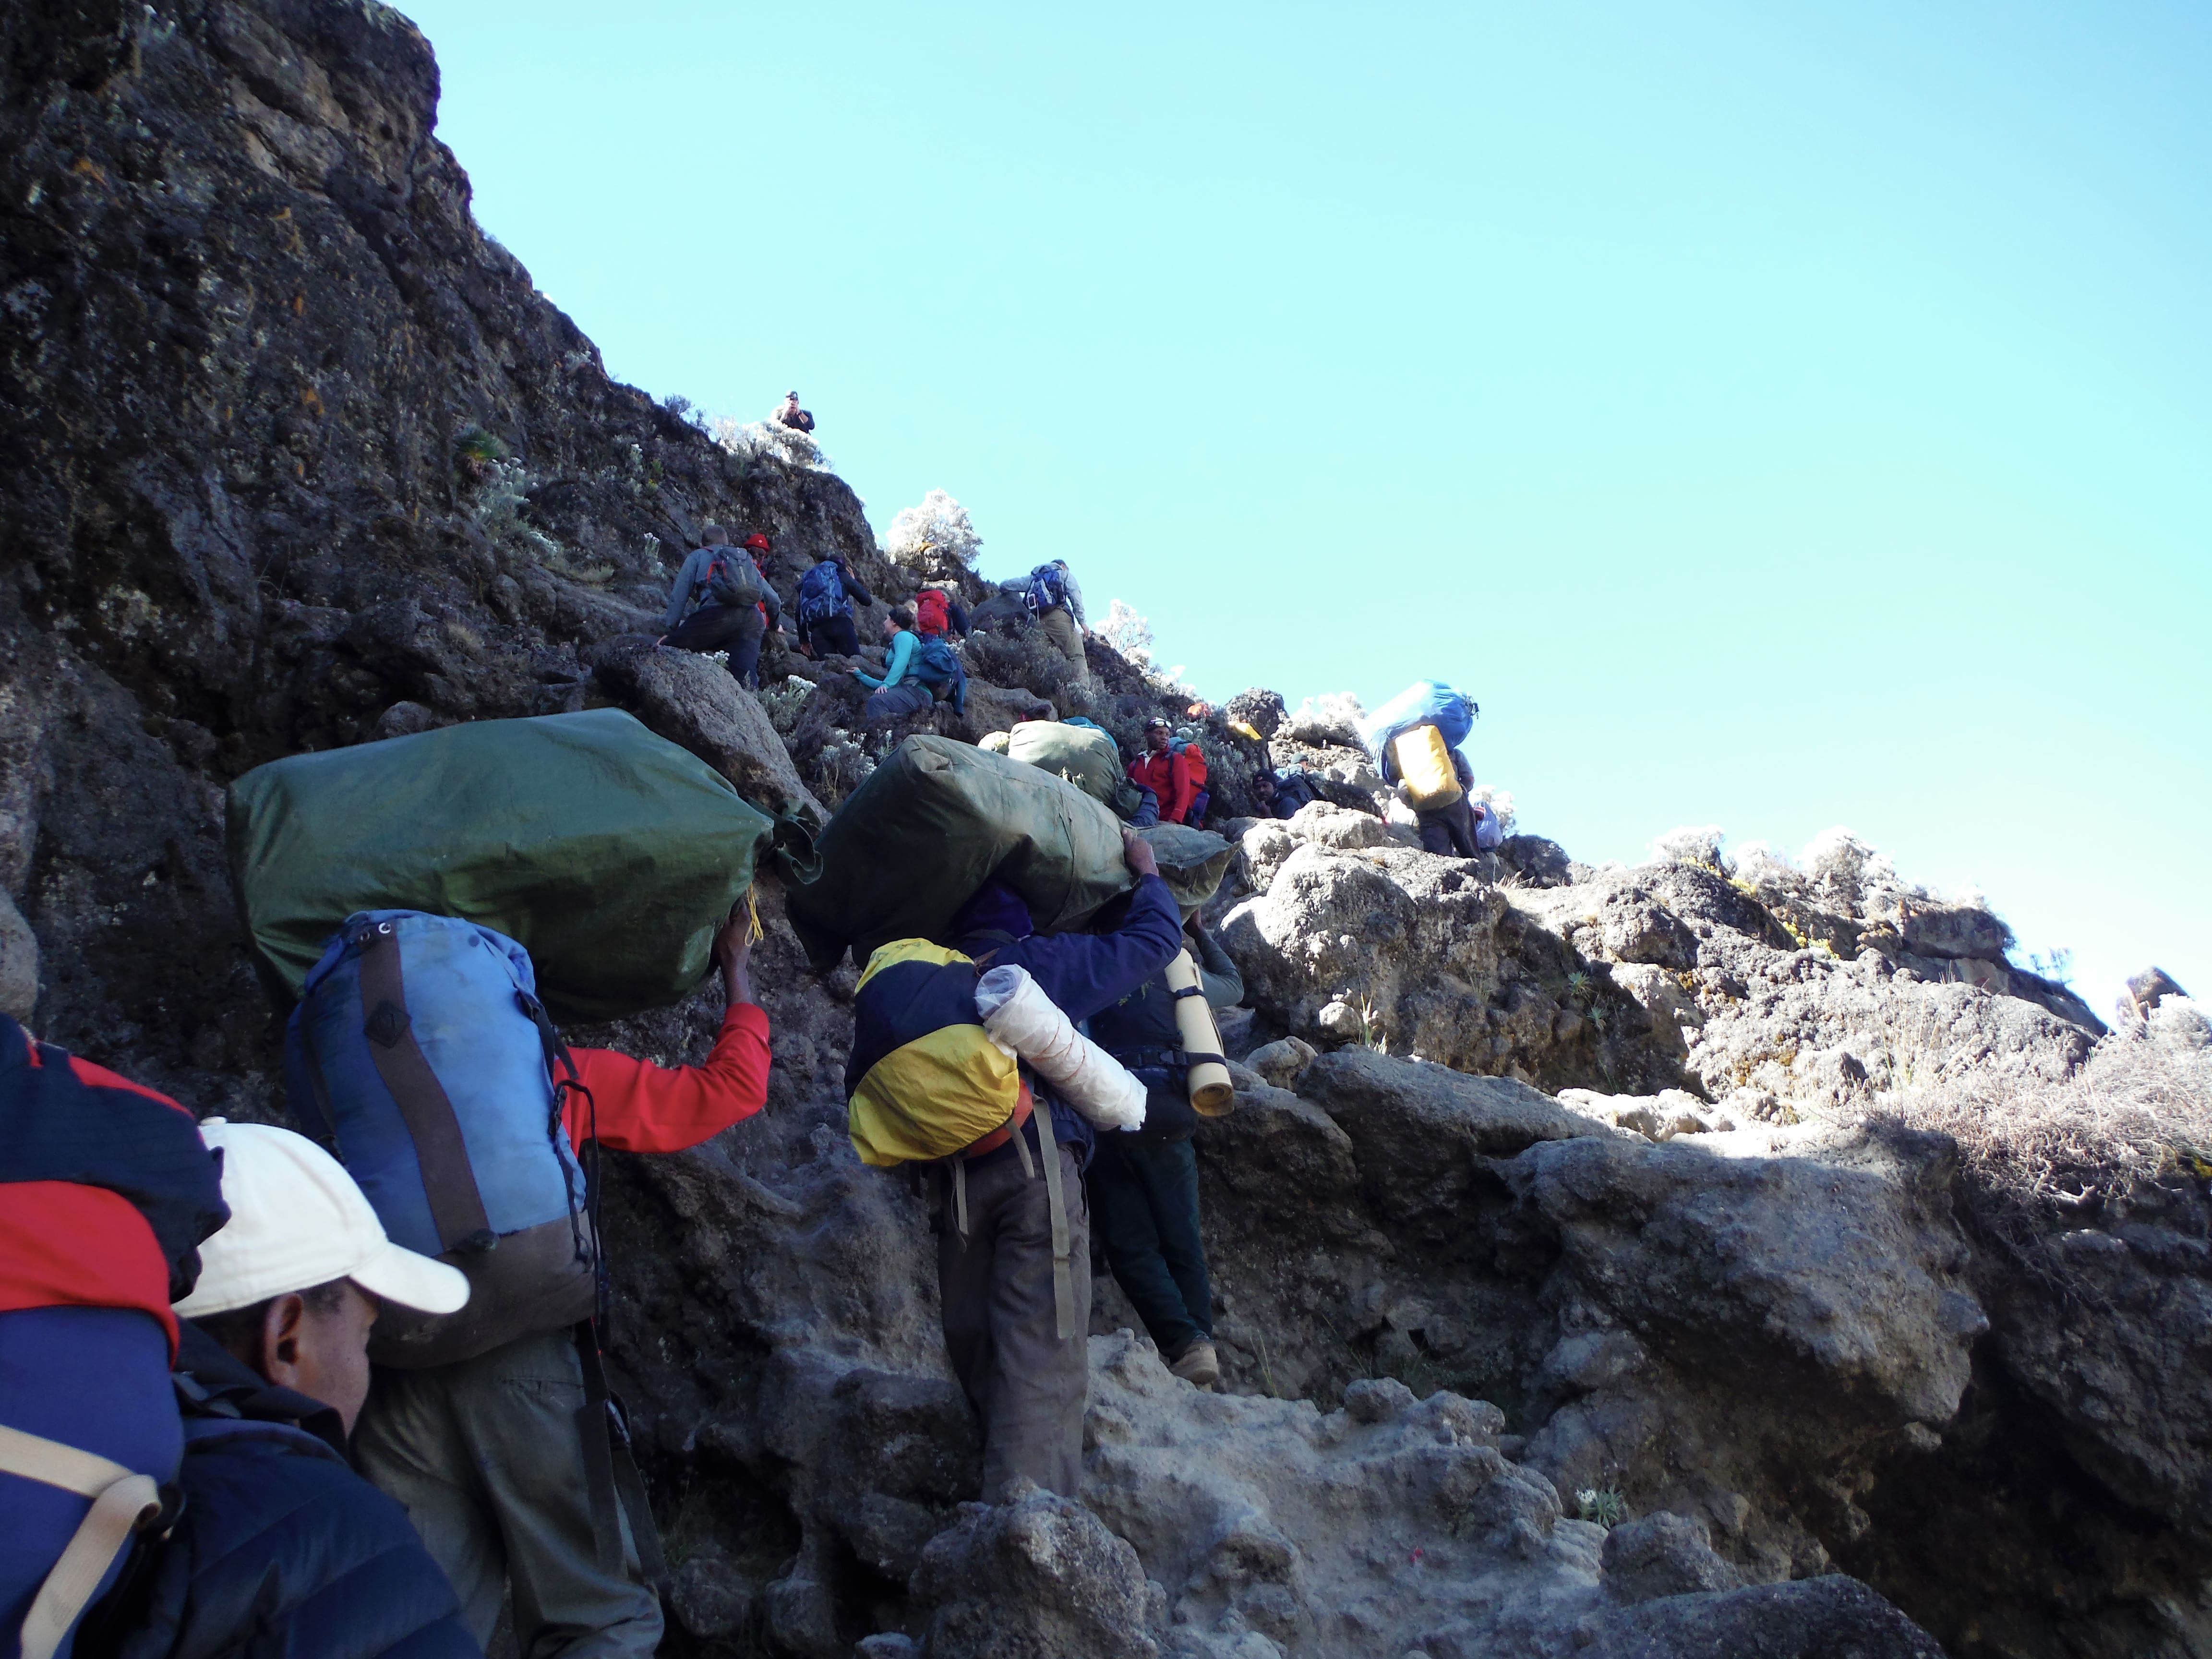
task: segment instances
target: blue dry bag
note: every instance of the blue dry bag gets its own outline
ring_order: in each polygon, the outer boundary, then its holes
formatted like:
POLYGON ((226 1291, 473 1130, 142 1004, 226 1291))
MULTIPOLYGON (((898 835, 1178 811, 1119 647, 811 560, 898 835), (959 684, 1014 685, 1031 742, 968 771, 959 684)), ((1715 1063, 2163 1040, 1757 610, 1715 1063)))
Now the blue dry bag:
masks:
POLYGON ((1449 748, 1457 748, 1469 738, 1479 708, 1474 700, 1438 681, 1422 679, 1388 701, 1360 723, 1360 734, 1387 780, 1392 775, 1386 753, 1392 740, 1404 732, 1421 724, 1435 724, 1449 748))
POLYGON ((520 944, 485 927, 417 912, 384 909, 350 916, 312 971, 288 1030, 285 1058, 288 1109, 298 1127, 331 1148, 362 1188, 394 1243, 458 1267, 471 1281, 470 1302, 452 1316, 422 1316, 388 1308, 374 1329, 372 1357, 384 1364, 421 1368, 471 1358, 524 1334, 559 1329, 592 1316, 596 1300, 597 1252, 584 1176, 568 1143, 553 1067, 574 1077, 563 1047, 537 1000, 531 959, 520 944))

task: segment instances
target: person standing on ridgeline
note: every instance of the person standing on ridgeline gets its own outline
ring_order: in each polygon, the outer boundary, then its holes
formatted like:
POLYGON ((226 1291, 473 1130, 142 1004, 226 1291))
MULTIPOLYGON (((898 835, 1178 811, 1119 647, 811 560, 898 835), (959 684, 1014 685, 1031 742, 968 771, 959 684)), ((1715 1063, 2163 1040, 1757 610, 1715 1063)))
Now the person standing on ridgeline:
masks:
MULTIPOLYGON (((1010 1118, 972 1144, 924 1165, 939 1170, 939 1278, 947 1356, 984 1428, 983 1499, 997 1503, 1017 1476, 1071 1498, 1080 1492, 1087 1370, 1086 1313, 1091 1303, 1088 1211, 1081 1181, 1096 1137, 1092 1124, 1025 1066, 1010 1118)), ((1125 833, 1124 854, 1138 884, 1090 933, 1036 937, 1027 906, 1010 885, 993 878, 954 916, 944 941, 901 940, 876 952, 854 997, 855 1032, 849 1063, 855 1120, 916 1121, 953 1112, 981 1085, 953 1062, 963 1031, 988 1050, 975 1027, 977 975, 984 968, 1019 967, 1072 1023, 1089 1018, 1153 977, 1180 950, 1177 910, 1147 843, 1125 833)))
POLYGON ((815 420, 811 412, 799 407, 798 393, 795 389, 789 392, 784 403, 772 417, 775 422, 791 429, 811 434, 815 428, 815 420))
MULTIPOLYGON (((1188 1091, 1188 1070, 1172 990, 1164 972, 1091 1018, 1091 1036, 1147 1085, 1146 1109, 1139 1129, 1101 1133, 1090 1175, 1090 1202, 1107 1263, 1174 1374, 1203 1388, 1212 1388, 1221 1375, 1212 1336, 1212 1304, 1200 1231, 1196 1161, 1192 1139, 1198 1121, 1188 1091)), ((1233 1007, 1244 995, 1241 972, 1194 915, 1183 924, 1199 957, 1200 989, 1211 1007, 1233 1007)))
POLYGON ((701 527, 702 545, 687 556, 672 585, 659 644, 701 653, 726 652, 730 673, 741 684, 757 690, 757 663, 767 629, 772 625, 781 629, 781 602, 763 574, 755 556, 765 556, 770 549, 768 538, 757 531, 748 537, 744 549, 726 544, 722 526, 710 521, 701 527))
POLYGON ((801 648, 810 656, 818 658, 832 654, 855 657, 860 651, 854 617, 853 600, 872 605, 874 598, 857 579, 842 554, 826 552, 800 580, 795 606, 801 648))
MULTIPOLYGON (((517 1645, 523 1655, 647 1656, 656 1651, 665 1628, 659 1597, 646 1581, 652 1533, 641 1537, 591 1472, 615 1462, 618 1486, 628 1455, 617 1443, 592 1324, 538 1326, 467 1358, 414 1369, 382 1365, 354 1439, 356 1457, 372 1482, 401 1502, 459 1594, 469 1632, 487 1643, 510 1598, 517 1645)), ((669 1069, 608 1049, 570 1049, 578 1085, 562 1093, 555 1150, 582 1152, 589 1141, 622 1152, 671 1153, 695 1146, 757 1112, 765 1103, 770 1056, 768 1015, 754 1000, 749 975, 752 920, 740 907, 713 941, 727 1000, 721 1030, 703 1065, 669 1069)), ((502 1259, 527 1247, 526 1232, 485 1255, 502 1259)), ((404 1015, 395 1024, 404 1046, 409 1024, 404 1015)), ((526 1300, 510 1322, 538 1307, 526 1300)))
POLYGON ((1171 729, 1166 719, 1156 716, 1146 721, 1143 732, 1147 752, 1127 765, 1127 775, 1133 782, 1152 791, 1159 803, 1159 817, 1162 823, 1185 823, 1206 778, 1202 756, 1194 761, 1192 750, 1178 752, 1173 747, 1171 729))
POLYGON ((1086 624, 1080 591, 1065 560, 1056 560, 1032 569, 1024 595, 1024 603, 1051 642, 1069 662, 1079 685, 1088 685, 1089 672, 1082 637, 1086 624))

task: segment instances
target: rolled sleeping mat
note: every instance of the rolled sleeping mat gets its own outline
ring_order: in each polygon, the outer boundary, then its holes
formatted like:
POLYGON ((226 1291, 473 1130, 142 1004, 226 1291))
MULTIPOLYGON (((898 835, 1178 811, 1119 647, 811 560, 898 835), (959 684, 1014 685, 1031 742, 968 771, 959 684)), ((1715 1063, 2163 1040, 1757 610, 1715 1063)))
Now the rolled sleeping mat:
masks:
POLYGON ((1096 1127, 1103 1129, 1136 1129, 1144 1124, 1146 1092, 1145 1085, 1109 1054, 1080 1033, 1023 968, 1010 965, 989 969, 976 981, 975 1006, 986 1032, 1000 1047, 1012 1051, 1053 1085, 1057 1092, 1096 1127))
POLYGON ((1176 1000, 1176 1015, 1182 1047, 1188 1058, 1188 1092, 1192 1108, 1202 1116, 1225 1115, 1233 1107, 1234 1085, 1229 1073, 1217 1024, 1203 992, 1197 967, 1186 948, 1165 968, 1165 977, 1176 1000))

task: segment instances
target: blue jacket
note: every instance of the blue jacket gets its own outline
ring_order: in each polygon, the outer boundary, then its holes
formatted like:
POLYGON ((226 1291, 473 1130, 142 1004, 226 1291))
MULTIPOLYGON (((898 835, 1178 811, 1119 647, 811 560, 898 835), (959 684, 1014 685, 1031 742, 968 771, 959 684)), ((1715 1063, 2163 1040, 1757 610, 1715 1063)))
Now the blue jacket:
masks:
POLYGON ((144 1580, 125 1586, 116 1599, 144 1597, 116 1652, 119 1659, 478 1659, 482 1650, 462 1625, 455 1591, 422 1545, 404 1509, 355 1474, 337 1446, 337 1416, 319 1403, 266 1383, 189 1322, 181 1322, 179 1392, 185 1415, 186 1450, 179 1480, 185 1502, 177 1528, 147 1563, 144 1580))
MULTIPOLYGON (((1173 959, 1182 945, 1180 911, 1165 882, 1157 875, 1142 878, 1129 897, 1127 912, 1113 932, 1103 934, 1078 933, 1030 936, 1013 942, 988 933, 958 942, 957 948, 973 957, 990 953, 990 966, 1013 965, 1025 969, 1048 996, 1073 1022, 1081 1024, 1142 987, 1173 959)), ((1079 1165, 1087 1165, 1096 1139, 1091 1125, 1073 1109, 1054 1097, 1051 1103, 1054 1138, 1073 1148, 1079 1165)), ((986 1156, 990 1159, 1012 1154, 1012 1144, 986 1156)))
MULTIPOLYGON (((1167 1055, 1182 1052, 1182 1042, 1174 998, 1163 971, 1094 1017, 1090 1034, 1097 1044, 1132 1069, 1147 1086, 1148 1105, 1142 1128, 1125 1133, 1132 1140, 1153 1145, 1188 1139, 1196 1128, 1197 1115, 1188 1101, 1185 1069, 1167 1060, 1167 1055)), ((1231 1007, 1242 1001, 1244 989, 1240 970, 1210 933, 1200 937, 1197 950, 1200 986, 1210 1007, 1231 1007)))

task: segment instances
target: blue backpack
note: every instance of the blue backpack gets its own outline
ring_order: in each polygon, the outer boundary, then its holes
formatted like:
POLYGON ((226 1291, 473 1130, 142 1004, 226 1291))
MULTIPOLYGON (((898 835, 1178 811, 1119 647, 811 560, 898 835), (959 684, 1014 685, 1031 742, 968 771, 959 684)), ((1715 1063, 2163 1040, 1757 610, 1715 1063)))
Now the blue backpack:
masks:
POLYGON ((949 645, 943 639, 933 636, 918 636, 918 647, 910 669, 914 678, 936 696, 944 694, 952 703, 957 713, 964 710, 964 669, 949 645))
POLYGON ((1360 723, 1360 733, 1387 781, 1394 781, 1394 769, 1388 757, 1389 746, 1396 737, 1419 725, 1437 725, 1449 747, 1458 748, 1471 735, 1474 720, 1479 714, 1479 705, 1470 697, 1437 680, 1419 680, 1388 701, 1360 723))
POLYGON ((307 977, 302 1000, 288 1026, 285 1056, 288 1110, 299 1127, 331 1150, 361 1187, 394 1243, 456 1266, 471 1279, 471 1299, 459 1312, 438 1317, 389 1308, 375 1324, 371 1356, 380 1363, 419 1369, 474 1357, 522 1335, 572 1327, 592 1317, 599 1301, 599 1256, 591 1183, 571 1151, 562 1121, 562 1091, 575 1085, 574 1066, 535 996, 533 968, 524 947, 496 932, 465 921, 406 910, 379 910, 350 916, 307 977))
POLYGON ((1024 600, 1031 612, 1039 614, 1053 608, 1066 608, 1068 603, 1065 573, 1056 564, 1048 563, 1038 566, 1031 573, 1024 600))
POLYGON ((810 626, 851 612, 840 567, 835 560, 824 560, 809 569, 801 579, 798 592, 798 619, 802 626, 810 626))

